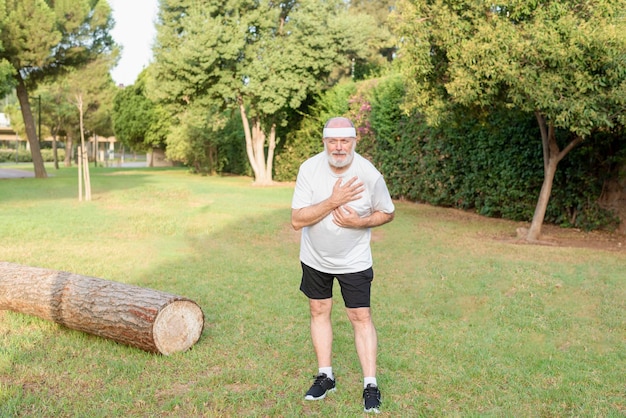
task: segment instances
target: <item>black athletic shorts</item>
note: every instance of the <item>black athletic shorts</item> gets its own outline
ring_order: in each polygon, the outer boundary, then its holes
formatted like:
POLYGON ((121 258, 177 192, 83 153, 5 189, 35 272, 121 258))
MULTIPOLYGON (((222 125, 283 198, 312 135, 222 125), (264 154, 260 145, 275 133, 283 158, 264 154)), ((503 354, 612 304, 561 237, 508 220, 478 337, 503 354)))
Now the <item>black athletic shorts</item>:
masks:
POLYGON ((351 308, 370 307, 371 283, 374 277, 374 273, 371 267, 361 272, 341 274, 333 274, 321 272, 306 265, 301 263, 303 274, 300 289, 309 299, 325 299, 332 298, 333 294, 333 290, 334 278, 337 278, 340 285, 341 291, 346 308, 351 308))

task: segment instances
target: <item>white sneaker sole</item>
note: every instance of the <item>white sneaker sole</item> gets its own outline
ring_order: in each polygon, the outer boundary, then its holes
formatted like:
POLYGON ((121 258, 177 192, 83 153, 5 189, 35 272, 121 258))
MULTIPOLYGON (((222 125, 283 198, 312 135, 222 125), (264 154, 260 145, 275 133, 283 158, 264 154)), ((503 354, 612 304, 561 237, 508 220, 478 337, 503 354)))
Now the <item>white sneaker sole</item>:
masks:
POLYGON ((328 393, 336 391, 336 387, 333 388, 328 390, 325 393, 319 397, 314 397, 311 395, 306 395, 304 399, 310 401, 321 400, 325 398, 328 393))

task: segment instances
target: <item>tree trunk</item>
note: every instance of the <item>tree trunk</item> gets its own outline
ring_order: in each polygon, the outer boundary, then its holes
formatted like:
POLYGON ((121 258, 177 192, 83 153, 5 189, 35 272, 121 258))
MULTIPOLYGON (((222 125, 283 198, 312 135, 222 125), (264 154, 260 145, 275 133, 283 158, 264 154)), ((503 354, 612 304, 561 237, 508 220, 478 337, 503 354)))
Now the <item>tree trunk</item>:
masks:
POLYGON ((98 147, 99 149, 98 137, 96 133, 94 133, 93 136, 93 143, 94 141, 93 150, 94 168, 97 168, 98 166, 98 147))
POLYGON ((558 162, 551 159, 547 168, 544 169, 544 178, 539 196, 534 213, 530 228, 529 227, 527 238, 526 236, 527 241, 534 242, 539 241, 541 236, 541 230, 551 193, 554 177, 558 162))
POLYGON ((247 156, 255 177, 257 180, 259 171, 256 160, 254 156, 254 149, 252 139, 252 135, 249 122, 244 104, 241 102, 239 106, 240 110, 240 114, 242 121, 243 126, 246 145, 246 150, 247 156))
POLYGON ((265 144, 266 136, 262 128, 261 120, 258 118, 254 118, 253 123, 249 122, 244 104, 240 103, 240 112, 244 129, 246 144, 246 150, 249 162, 253 171, 255 179, 254 183, 257 185, 267 186, 273 183, 272 175, 274 150, 276 145, 275 138, 275 124, 271 128, 268 149, 267 162, 265 155, 265 144))
POLYGON ((266 178, 270 184, 274 183, 273 182, 273 178, 272 174, 273 170, 273 163, 274 153, 276 145, 276 126, 277 125, 273 124, 270 131, 269 141, 268 146, 266 166, 266 178))
POLYGON ((66 139, 65 151, 64 166, 66 167, 70 167, 72 166, 73 146, 74 148, 73 140, 72 136, 70 132, 67 132, 66 139))
POLYGON ((538 122, 542 138, 544 165, 544 179, 531 224, 526 237, 527 241, 534 242, 539 241, 541 236, 541 230, 551 193, 554 178, 558 164, 571 150, 584 139, 578 135, 562 150, 560 150, 556 140, 555 129, 552 123, 548 124, 543 115, 539 112, 535 113, 538 122))
POLYGON ((262 128, 261 121, 257 118, 253 122, 252 136, 252 140, 254 152, 254 157, 256 162, 256 166, 258 170, 255 180, 255 184, 260 185, 266 185, 272 182, 267 177, 267 173, 265 159, 265 140, 266 138, 262 128))
POLYGON ((57 137, 55 132, 52 136, 52 145, 53 159, 55 171, 59 169, 58 158, 58 154, 57 137))
POLYGON ((82 94, 76 94, 76 104, 79 111, 79 125, 81 141, 82 154, 84 160, 82 166, 82 173, 79 169, 79 175, 83 175, 85 190, 85 201, 91 201, 91 191, 90 174, 88 162, 88 151, 85 143, 83 115, 83 99, 82 94))
POLYGON ((29 142, 34 169, 35 178, 47 178, 47 174, 46 172, 35 125, 30 106, 28 94, 24 81, 18 72, 17 78, 18 82, 16 88, 16 92, 20 105, 27 137, 29 142))
POLYGON ((79 201, 83 202, 83 174, 82 176, 83 170, 82 166, 84 161, 83 154, 83 149, 81 146, 77 146, 78 162, 77 160, 78 174, 78 197, 79 201))
POLYGON ((0 262, 0 310, 9 310, 38 317, 58 323, 69 328, 106 338, 151 352, 167 355, 189 349, 200 337, 204 324, 204 316, 202 310, 195 302, 183 297, 151 289, 64 272, 0 262))

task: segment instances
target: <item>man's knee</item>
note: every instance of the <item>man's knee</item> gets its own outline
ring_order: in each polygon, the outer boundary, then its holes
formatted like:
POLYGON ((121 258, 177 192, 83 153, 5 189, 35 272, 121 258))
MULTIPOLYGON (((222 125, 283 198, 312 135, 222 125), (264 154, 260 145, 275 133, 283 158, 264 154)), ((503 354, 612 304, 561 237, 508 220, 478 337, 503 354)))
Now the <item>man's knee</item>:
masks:
POLYGON ((347 308, 347 312, 349 320, 354 324, 356 323, 361 324, 369 324, 372 322, 371 315, 371 311, 369 307, 365 307, 361 308, 347 308))
POLYGON ((310 311, 312 316, 329 316, 332 308, 332 299, 309 299, 310 311))

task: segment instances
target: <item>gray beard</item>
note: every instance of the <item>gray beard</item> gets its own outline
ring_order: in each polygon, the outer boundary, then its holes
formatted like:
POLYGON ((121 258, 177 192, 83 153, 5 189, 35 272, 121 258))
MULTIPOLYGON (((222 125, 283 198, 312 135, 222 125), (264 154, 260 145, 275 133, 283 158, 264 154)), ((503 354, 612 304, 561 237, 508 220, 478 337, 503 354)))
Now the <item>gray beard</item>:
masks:
POLYGON ((327 157, 328 163, 332 166, 336 168, 343 168, 351 164, 354 158, 356 144, 355 143, 351 151, 351 152, 346 154, 346 158, 342 161, 339 161, 334 158, 332 154, 328 152, 327 146, 328 145, 324 144, 324 149, 327 157))

